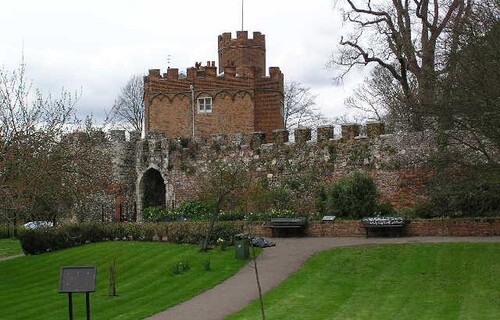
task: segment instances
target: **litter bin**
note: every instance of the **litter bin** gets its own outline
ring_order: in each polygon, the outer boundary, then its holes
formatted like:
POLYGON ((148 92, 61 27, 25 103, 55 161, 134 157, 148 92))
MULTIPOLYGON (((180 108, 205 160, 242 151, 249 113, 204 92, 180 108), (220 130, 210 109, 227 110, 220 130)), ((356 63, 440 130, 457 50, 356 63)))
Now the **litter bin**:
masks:
POLYGON ((237 239, 239 240, 235 240, 235 255, 236 259, 240 259, 245 260, 249 258, 249 240, 247 239, 237 239))

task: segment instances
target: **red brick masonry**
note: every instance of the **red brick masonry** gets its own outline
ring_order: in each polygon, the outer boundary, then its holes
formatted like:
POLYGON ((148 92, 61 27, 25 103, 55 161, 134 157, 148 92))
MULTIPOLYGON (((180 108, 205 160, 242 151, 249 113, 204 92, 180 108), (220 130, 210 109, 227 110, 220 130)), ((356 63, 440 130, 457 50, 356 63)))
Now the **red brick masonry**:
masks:
MULTIPOLYGON (((407 226, 404 234, 407 236, 500 236, 500 218, 462 218, 458 219, 420 219, 412 220, 407 226)), ((360 220, 337 220, 335 221, 322 223, 317 221, 309 222, 306 231, 306 236, 313 237, 335 237, 358 236, 365 236, 366 232, 360 220)), ((250 232, 261 236, 271 237, 271 229, 264 227, 264 223, 254 223, 249 226, 250 232)))

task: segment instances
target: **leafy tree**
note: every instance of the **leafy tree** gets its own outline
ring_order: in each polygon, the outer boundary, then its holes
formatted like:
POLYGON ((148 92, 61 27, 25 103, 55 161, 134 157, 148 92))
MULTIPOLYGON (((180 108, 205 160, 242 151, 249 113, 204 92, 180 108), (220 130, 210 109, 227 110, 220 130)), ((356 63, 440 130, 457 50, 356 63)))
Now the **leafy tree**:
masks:
POLYGON ((122 89, 107 117, 106 122, 121 125, 128 129, 139 132, 142 132, 144 119, 144 84, 143 77, 139 75, 133 75, 122 89))
POLYGON ((447 167, 442 169, 430 182, 429 186, 430 192, 430 196, 427 202, 419 204, 415 211, 418 216, 426 218, 432 218, 437 216, 460 217, 498 216, 500 212, 500 174, 498 169, 494 170, 486 168, 479 170, 463 170, 463 168, 447 167))
POLYGON ((60 98, 55 99, 51 96, 45 96, 38 90, 32 91, 32 85, 26 78, 24 61, 17 69, 10 71, 0 67, 0 191, 2 211, 5 212, 4 217, 14 223, 19 218, 18 213, 24 211, 39 198, 39 193, 47 189, 43 187, 38 190, 37 181, 42 180, 46 177, 46 168, 40 167, 43 163, 47 164, 49 160, 48 155, 58 143, 57 139, 66 131, 66 126, 73 124, 74 108, 76 97, 63 90, 60 98))
POLYGON ((439 121, 441 133, 446 139, 447 144, 452 147, 451 154, 454 160, 460 163, 470 165, 482 163, 500 167, 500 39, 500 1, 496 1, 496 7, 486 7, 476 13, 474 21, 481 21, 483 35, 476 32, 477 26, 466 26, 465 31, 461 36, 462 48, 449 61, 454 67, 439 83, 441 92, 440 107, 433 110, 432 115, 439 121))
POLYGON ((450 63, 453 67, 448 74, 438 82, 440 93, 438 97, 440 107, 433 110, 432 115, 437 122, 437 133, 440 149, 433 159, 437 174, 431 182, 429 202, 424 206, 421 214, 442 214, 452 216, 468 216, 497 215, 500 211, 500 203, 498 195, 500 188, 500 98, 500 7, 500 1, 486 1, 473 12, 472 19, 465 24, 464 31, 460 36, 461 49, 451 58, 450 63))

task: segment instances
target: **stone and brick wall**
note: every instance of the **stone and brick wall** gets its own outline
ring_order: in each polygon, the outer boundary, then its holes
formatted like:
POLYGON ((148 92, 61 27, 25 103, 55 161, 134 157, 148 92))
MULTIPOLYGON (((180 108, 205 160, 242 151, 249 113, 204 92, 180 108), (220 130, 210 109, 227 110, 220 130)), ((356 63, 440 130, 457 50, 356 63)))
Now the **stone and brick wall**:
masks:
MULTIPOLYGON (((229 137, 215 136, 209 140, 188 141, 183 144, 180 140, 167 138, 161 134, 150 133, 147 138, 140 140, 137 133, 131 133, 129 139, 125 139, 125 131, 112 131, 110 145, 114 154, 113 165, 113 182, 124 186, 128 190, 135 188, 139 212, 141 208, 141 178, 145 171, 152 168, 159 171, 165 180, 168 206, 173 206, 191 198, 198 191, 197 178, 213 159, 236 159, 255 162, 254 170, 261 176, 276 181, 299 170, 314 166, 325 181, 333 181, 357 169, 365 170, 373 176, 384 198, 398 207, 410 206, 415 202, 426 197, 425 181, 433 174, 426 164, 425 160, 435 148, 428 133, 423 132, 391 135, 373 135, 369 138, 357 136, 333 137, 333 127, 323 127, 318 129, 317 141, 311 141, 311 131, 301 127, 294 143, 286 142, 287 131, 278 131, 274 133, 275 143, 264 143, 264 133, 233 135, 229 137)), ((500 236, 500 218, 462 218, 460 219, 415 219, 406 227, 406 236, 500 236)), ((360 221, 354 221, 337 219, 334 223, 314 221, 308 224, 306 235, 311 237, 364 236, 365 230, 360 221)), ((262 223, 249 224, 250 232, 264 236, 271 236, 271 229, 263 227, 262 223)))
MULTIPOLYGON (((422 132, 408 134, 360 136, 347 133, 342 137, 333 137, 333 127, 318 128, 317 141, 311 141, 311 129, 300 129, 296 142, 287 142, 288 132, 284 130, 275 130, 272 135, 273 143, 265 143, 265 133, 259 132, 251 134, 215 135, 209 139, 198 138, 190 141, 168 138, 161 134, 150 133, 147 139, 139 141, 137 145, 136 177, 135 182, 138 186, 145 171, 150 168, 158 170, 162 175, 168 190, 167 203, 174 206, 191 199, 198 194, 197 180, 206 171, 211 162, 216 160, 231 161, 237 160, 252 164, 251 169, 255 177, 268 180, 269 184, 278 184, 284 179, 294 177, 306 171, 314 171, 320 181, 332 182, 356 170, 364 170, 374 178, 383 199, 390 202, 397 208, 412 206, 416 202, 426 198, 426 179, 432 176, 432 171, 428 169, 426 161, 435 148, 428 133, 422 132)), ((357 128, 350 128, 358 125, 351 125, 343 128, 345 132, 362 132, 357 128)), ((304 203, 303 210, 315 210, 310 204, 304 203)), ((374 127, 384 127, 380 124, 369 124, 374 127)), ((138 198, 142 197, 139 190, 138 198)))

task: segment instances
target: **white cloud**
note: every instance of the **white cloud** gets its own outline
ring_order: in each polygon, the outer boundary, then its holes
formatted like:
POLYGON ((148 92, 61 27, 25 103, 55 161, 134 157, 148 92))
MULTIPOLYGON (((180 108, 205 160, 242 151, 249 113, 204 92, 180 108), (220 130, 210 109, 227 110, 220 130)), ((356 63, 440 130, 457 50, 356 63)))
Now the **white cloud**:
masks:
MULTIPOLYGON (((148 69, 160 68, 165 71, 167 64, 167 56, 171 55, 171 66, 182 70, 193 65, 197 61, 217 60, 217 36, 224 32, 235 31, 241 29, 241 0, 219 0, 213 1, 191 0, 175 1, 153 0, 110 0, 102 1, 90 0, 78 2, 64 0, 17 0, 4 3, 0 12, 0 30, 5 30, 0 47, 0 65, 12 68, 20 63, 23 44, 25 58, 30 76, 38 87, 57 94, 63 86, 70 91, 82 89, 83 95, 78 105, 82 114, 91 111, 98 117, 103 117, 102 107, 110 108, 120 89, 133 74, 146 74, 148 69)), ((332 80, 333 72, 324 68, 340 37, 341 21, 333 9, 333 0, 246 0, 244 28, 250 31, 260 31, 266 35, 267 45, 267 66, 280 66, 287 80, 298 81, 311 88, 312 92, 318 95, 317 103, 325 113, 339 115, 343 112, 343 100, 351 90, 351 81, 356 82, 360 77, 353 77, 345 87, 336 87, 332 80)))

